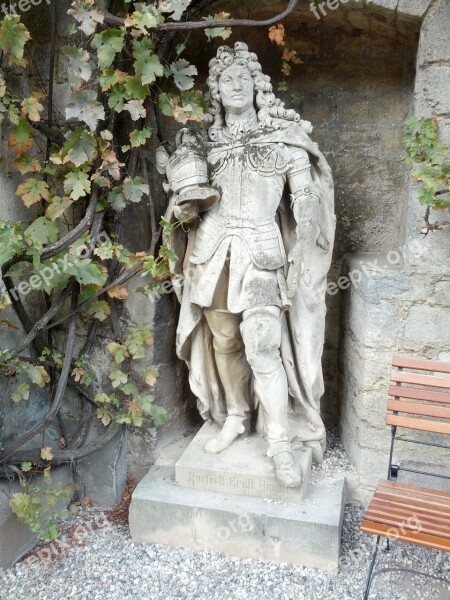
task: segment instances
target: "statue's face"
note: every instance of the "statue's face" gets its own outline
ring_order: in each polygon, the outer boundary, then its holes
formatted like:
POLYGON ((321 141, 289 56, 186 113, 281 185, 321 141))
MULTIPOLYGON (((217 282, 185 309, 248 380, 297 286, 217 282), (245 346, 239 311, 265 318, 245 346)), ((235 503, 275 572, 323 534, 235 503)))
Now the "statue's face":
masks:
POLYGON ((254 105, 254 84, 253 79, 247 67, 241 65, 233 64, 224 71, 219 80, 219 91, 222 104, 227 112, 238 115, 246 111, 254 105))

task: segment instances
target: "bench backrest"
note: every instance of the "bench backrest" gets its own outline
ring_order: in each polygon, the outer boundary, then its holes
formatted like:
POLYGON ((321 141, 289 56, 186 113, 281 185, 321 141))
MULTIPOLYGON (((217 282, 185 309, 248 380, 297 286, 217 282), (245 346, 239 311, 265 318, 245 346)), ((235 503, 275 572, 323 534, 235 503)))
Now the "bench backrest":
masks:
POLYGON ((389 388, 388 414, 386 420, 387 425, 428 432, 450 435, 450 363, 444 362, 407 358, 395 356, 392 362, 393 369, 391 377, 392 382, 389 388))

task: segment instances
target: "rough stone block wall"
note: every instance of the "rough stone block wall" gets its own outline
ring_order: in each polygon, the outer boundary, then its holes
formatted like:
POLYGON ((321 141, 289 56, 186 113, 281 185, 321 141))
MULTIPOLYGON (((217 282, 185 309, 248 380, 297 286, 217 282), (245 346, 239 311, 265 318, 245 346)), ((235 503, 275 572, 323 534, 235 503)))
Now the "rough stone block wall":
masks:
MULTIPOLYGON (((366 498, 378 479, 386 474, 390 431, 385 425, 387 393, 390 377, 390 362, 394 354, 423 358, 450 361, 450 273, 448 259, 450 252, 450 235, 448 225, 448 213, 431 212, 430 222, 438 220, 444 225, 442 229, 424 236, 420 233, 426 208, 418 203, 419 187, 409 179, 404 245, 398 249, 399 263, 394 270, 386 253, 382 256, 352 256, 347 262, 347 272, 359 270, 362 278, 346 292, 343 304, 341 354, 341 436, 348 453, 360 472, 362 496, 366 498), (370 265, 376 258, 379 266, 387 266, 388 270, 371 272, 370 265)), ((414 114, 420 117, 433 117, 437 119, 445 139, 450 140, 448 118, 450 114, 450 51, 444 41, 450 22, 450 5, 446 0, 430 3, 419 3, 424 17, 419 45, 414 95, 414 114)), ((399 447, 398 459, 404 464, 419 469, 447 472, 450 453, 432 448, 419 450, 405 444, 399 447)), ((430 486, 430 480, 424 478, 423 483, 430 486)), ((399 8, 407 6, 400 1, 399 8)))

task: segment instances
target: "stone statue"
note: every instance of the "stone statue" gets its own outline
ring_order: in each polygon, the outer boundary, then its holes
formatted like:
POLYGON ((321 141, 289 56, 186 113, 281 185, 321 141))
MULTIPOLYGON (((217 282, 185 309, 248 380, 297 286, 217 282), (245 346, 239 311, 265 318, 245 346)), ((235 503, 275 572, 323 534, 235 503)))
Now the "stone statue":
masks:
POLYGON ((167 174, 171 197, 166 218, 182 220, 183 226, 175 229, 170 241, 180 261, 173 264, 174 283, 181 305, 177 334, 177 353, 189 366, 191 389, 197 398, 200 415, 221 425, 220 433, 208 442, 204 450, 211 453, 223 452, 238 436, 250 430, 251 425, 268 440, 268 457, 273 457, 277 479, 288 488, 300 485, 302 478, 292 450, 302 445, 311 446, 314 460, 321 461, 325 445, 325 430, 320 414, 320 398, 324 391, 321 363, 324 335, 326 276, 330 266, 335 227, 333 184, 330 168, 317 146, 308 136, 312 126, 274 96, 269 77, 264 74, 255 54, 248 51, 247 44, 238 41, 232 49, 223 45, 211 61, 208 81, 210 110, 204 138, 184 128, 178 135, 176 151, 170 157, 162 147, 158 155, 159 170, 167 174))

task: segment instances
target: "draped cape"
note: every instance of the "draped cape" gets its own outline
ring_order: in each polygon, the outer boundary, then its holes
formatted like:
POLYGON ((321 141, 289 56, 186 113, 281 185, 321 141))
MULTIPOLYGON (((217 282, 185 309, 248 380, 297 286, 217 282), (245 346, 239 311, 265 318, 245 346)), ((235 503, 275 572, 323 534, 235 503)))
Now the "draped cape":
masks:
MULTIPOLYGON (((260 130, 249 135, 248 143, 255 144, 281 143, 306 150, 311 161, 312 191, 319 199, 319 228, 315 243, 309 250, 309 278, 300 280, 297 292, 292 299, 292 307, 283 315, 281 354, 288 381, 290 400, 289 416, 290 436, 293 443, 319 441, 324 445, 325 431, 320 414, 320 401, 324 388, 321 360, 323 349, 326 311, 325 300, 328 271, 330 267, 335 233, 334 190, 331 170, 325 158, 299 123, 285 123, 280 130, 260 130)), ((224 395, 214 358, 211 334, 201 307, 190 302, 189 258, 195 234, 195 225, 187 234, 180 228, 176 228, 167 241, 180 259, 172 263, 173 285, 181 304, 176 343, 177 354, 189 366, 189 379, 191 390, 197 398, 199 411, 205 420, 211 419, 221 425, 226 417, 226 407, 224 395)), ((279 206, 277 218, 287 256, 296 243, 296 224, 290 204, 290 195, 285 193, 279 206)), ((207 149, 227 149, 228 142, 207 142, 207 149)), ((176 198, 172 196, 166 215, 167 220, 173 219, 173 209, 176 198)), ((264 415, 260 414, 258 418, 258 428, 263 434, 266 430, 264 415)))

